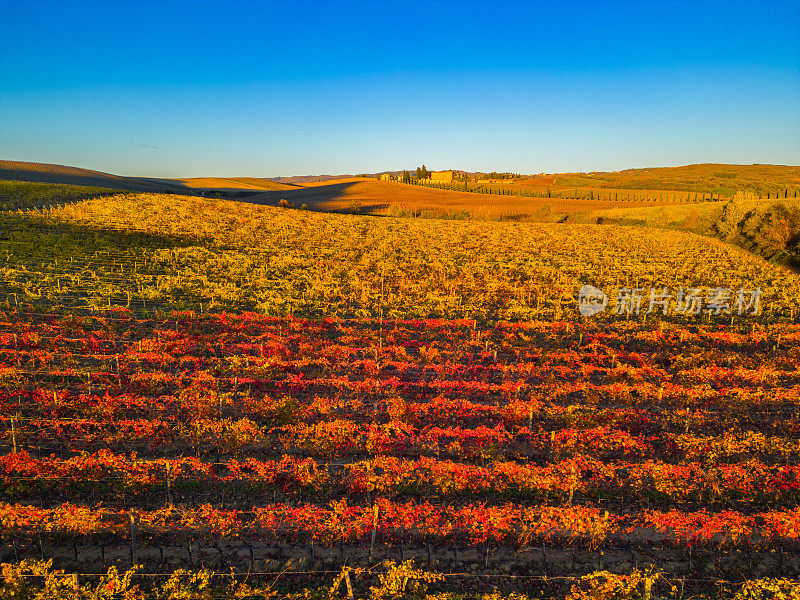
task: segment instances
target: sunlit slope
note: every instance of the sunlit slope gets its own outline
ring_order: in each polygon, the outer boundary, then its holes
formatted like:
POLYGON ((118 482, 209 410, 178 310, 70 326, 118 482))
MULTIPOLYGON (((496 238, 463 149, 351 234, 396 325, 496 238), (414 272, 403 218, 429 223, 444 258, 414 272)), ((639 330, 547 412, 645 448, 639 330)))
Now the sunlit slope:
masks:
MULTIPOLYGON (((275 206, 283 199, 298 207, 305 203, 309 209, 321 211, 356 212, 366 214, 411 216, 415 215, 473 218, 546 221, 595 209, 609 208, 609 202, 551 198, 539 198, 466 192, 361 178, 349 178, 306 184, 301 188, 279 192, 270 192, 248 198, 249 201, 275 206)), ((619 203, 618 206, 626 206, 632 203, 619 203)))
POLYGON ((577 198, 600 199, 606 201, 632 201, 673 205, 690 203, 703 200, 732 197, 737 191, 749 191, 761 197, 774 199, 779 195, 794 198, 796 193, 800 194, 800 166, 761 165, 698 164, 676 167, 660 167, 626 170, 615 172, 568 173, 506 179, 482 179, 469 186, 516 194, 531 193, 535 195, 543 194, 558 198, 577 198))
POLYGON ((783 192, 787 189, 794 190, 800 188, 800 166, 768 165, 736 165, 712 163, 670 167, 633 169, 606 173, 588 173, 556 175, 554 186, 568 188, 572 186, 586 187, 654 190, 674 190, 721 193, 725 195, 732 195, 737 190, 749 191, 759 194, 771 193, 773 198, 778 191, 783 192))
POLYGON ((59 165, 14 161, 0 161, 0 179, 32 182, 55 183, 85 186, 92 186, 135 191, 154 192, 163 192, 167 190, 178 191, 189 190, 182 183, 171 180, 164 180, 136 177, 128 177, 74 167, 59 165))
MULTIPOLYGON (((583 175, 561 174, 561 175, 522 177, 510 179, 487 179, 477 180, 474 184, 470 183, 470 187, 490 188, 494 191, 502 190, 514 194, 549 195, 554 198, 589 198, 621 202, 644 201, 666 203, 677 203, 691 201, 695 195, 689 195, 686 189, 681 188, 659 187, 634 188, 616 187, 607 183, 598 184, 591 176, 582 180, 583 175)), ((705 194, 710 194, 708 189, 704 189, 705 194)))
POLYGON ((546 184, 553 178, 533 178, 513 180, 486 180, 466 183, 470 191, 463 191, 463 183, 441 186, 428 184, 416 185, 376 180, 372 178, 349 178, 318 183, 304 184, 301 188, 250 196, 249 201, 276 206, 284 200, 296 207, 306 206, 311 210, 399 216, 413 216, 544 222, 587 221, 593 212, 606 209, 663 206, 696 206, 711 199, 711 194, 675 190, 598 188, 546 184))
POLYGON ((796 269, 800 268, 800 206, 795 198, 757 199, 754 194, 738 194, 732 201, 673 206, 654 206, 646 208, 615 208, 604 210, 592 211, 585 220, 589 222, 632 225, 677 229, 715 236, 745 248, 770 260, 791 266, 796 269))
POLYGON ((184 178, 177 180, 191 189, 207 189, 211 188, 221 190, 253 190, 257 191, 272 190, 287 190, 296 189, 298 185, 280 183, 267 179, 262 178, 240 177, 231 178, 215 177, 200 177, 196 178, 184 178))
MULTIPOLYGON (((665 205, 617 207, 592 211, 588 216, 591 221, 596 222, 599 218, 602 222, 682 229, 699 233, 712 233, 712 225, 723 213, 726 202, 704 202, 706 203, 684 204, 675 206, 665 205)), ((767 203, 772 201, 763 200, 767 203)))
POLYGON ((169 179, 165 178, 131 177, 117 175, 69 166, 15 161, 0 161, 0 180, 8 180, 90 186, 149 192, 164 192, 169 191, 195 194, 200 189, 212 189, 220 191, 257 191, 295 189, 295 185, 277 183, 267 179, 247 177, 224 178, 220 177, 186 178, 169 179))
POLYGON ((119 194, 119 190, 98 187, 61 184, 41 183, 14 181, 6 181, 0 180, 0 210, 12 210, 43 207, 53 204, 60 204, 95 197, 119 194))
POLYGON ((43 212, 1 214, 7 239, 0 241, 2 262, 0 301, 34 307, 126 305, 136 309, 249 310, 276 315, 363 317, 432 317, 489 319, 576 318, 576 292, 583 283, 598 285, 613 295, 618 287, 689 286, 762 288, 763 319, 793 318, 800 301, 799 277, 729 245, 692 234, 644 228, 598 225, 537 224, 378 218, 273 208, 238 202, 176 196, 140 194, 84 201, 43 212))

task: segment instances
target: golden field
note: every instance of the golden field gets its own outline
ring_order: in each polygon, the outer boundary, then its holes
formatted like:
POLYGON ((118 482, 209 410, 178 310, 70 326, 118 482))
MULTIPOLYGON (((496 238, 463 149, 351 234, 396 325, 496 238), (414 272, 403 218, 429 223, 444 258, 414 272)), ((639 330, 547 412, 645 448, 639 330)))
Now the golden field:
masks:
POLYGON ((6 305, 107 307, 118 305, 147 309, 173 308, 199 311, 248 310, 273 315, 410 318, 523 319, 560 319, 575 313, 577 289, 584 283, 602 282, 611 288, 664 286, 763 287, 764 319, 793 319, 800 300, 800 280, 798 276, 730 244, 689 233, 616 225, 460 221, 384 218, 284 209, 234 201, 159 194, 129 194, 81 201, 49 209, 0 213, 6 238, 0 241, 2 288, 0 301, 6 305))
POLYGON ((327 212, 346 212, 390 216, 417 216, 488 220, 506 220, 546 222, 576 219, 581 214, 596 210, 642 206, 642 200, 622 200, 614 201, 583 198, 543 198, 519 195, 528 192, 525 188, 509 189, 509 195, 498 195, 499 185, 491 186, 495 193, 479 193, 377 180, 372 178, 348 178, 304 185, 295 189, 276 192, 268 192, 247 198, 249 202, 278 206, 282 199, 299 209, 304 203, 308 209, 327 212))

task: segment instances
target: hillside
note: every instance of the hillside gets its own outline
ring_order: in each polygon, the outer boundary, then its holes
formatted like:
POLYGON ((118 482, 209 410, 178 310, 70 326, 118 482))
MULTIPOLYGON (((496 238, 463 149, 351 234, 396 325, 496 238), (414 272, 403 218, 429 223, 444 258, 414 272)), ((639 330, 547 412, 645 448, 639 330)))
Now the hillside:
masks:
POLYGON ((778 191, 793 190, 800 188, 800 166, 766 165, 738 165, 709 163, 672 167, 632 169, 617 172, 562 174, 556 176, 555 187, 588 187, 630 189, 675 190, 698 192, 711 192, 729 196, 740 190, 753 192, 760 195, 770 192, 773 198, 778 191))
POLYGON ((118 194, 120 190, 107 188, 61 184, 14 181, 0 181, 0 210, 13 210, 46 207, 53 204, 58 205, 94 197, 99 197, 118 194))
POLYGON ((219 192, 235 192, 255 190, 273 190, 294 189, 295 185, 278 183, 268 179, 247 177, 222 178, 216 177, 190 178, 177 178, 173 179, 123 176, 75 167, 51 164, 1 160, 0 165, 0 180, 51 183, 108 188, 143 192, 196 194, 203 189, 213 189, 219 192))
POLYGON ((636 227, 374 218, 275 208, 234 201, 151 194, 123 195, 58 206, 40 213, 0 213, 8 239, 0 242, 0 251, 9 250, 0 297, 21 303, 103 307, 116 304, 151 309, 248 310, 275 315, 366 317, 391 316, 396 318, 561 319, 566 312, 574 314, 576 288, 587 281, 614 287, 625 285, 717 285, 720 272, 731 286, 762 283, 764 305, 773 317, 789 317, 800 295, 798 277, 732 246, 694 234, 636 227))
POLYGON ((796 198, 759 199, 753 194, 739 192, 732 199, 725 202, 639 207, 612 208, 594 211, 580 216, 588 222, 662 228, 679 230, 717 237, 747 249, 771 261, 786 265, 796 269, 800 268, 800 205, 796 198))
POLYGON ((303 184, 324 182, 333 180, 351 178, 355 175, 347 174, 334 175, 324 174, 322 175, 308 175, 290 176, 274 177, 269 179, 277 183, 292 184, 303 184))
POLYGON ((300 188, 278 192, 269 192, 249 197, 248 202, 277 206, 284 199, 296 207, 306 204, 309 209, 327 212, 352 212, 388 216, 413 216, 488 220, 549 221, 560 220, 588 211, 617 206, 627 206, 636 204, 625 202, 611 203, 607 201, 557 198, 540 198, 467 192, 383 181, 367 178, 349 178, 307 184, 300 188))
POLYGON ((52 183, 110 188, 124 190, 148 192, 164 192, 168 190, 187 193, 194 193, 181 183, 169 180, 121 176, 82 168, 50 164, 1 160, 0 165, 0 179, 5 180, 52 183))
POLYGON ((417 186, 362 177, 324 175, 269 178, 243 177, 202 177, 165 179, 123 176, 68 166, 0 160, 0 180, 56 183, 158 193, 168 192, 192 195, 209 194, 247 199, 256 203, 276 205, 283 199, 297 207, 304 205, 313 210, 399 216, 414 216, 500 220, 560 221, 573 219, 597 210, 643 206, 693 204, 701 200, 731 198, 736 191, 751 191, 760 196, 775 198, 778 193, 793 198, 800 190, 800 167, 771 165, 740 165, 708 164, 661 168, 633 169, 609 173, 584 173, 528 176, 512 179, 468 181, 468 193, 462 190, 462 184, 417 186))
POLYGON ((227 178, 221 177, 199 177, 197 178, 185 178, 176 180, 188 187, 194 189, 212 189, 224 191, 256 190, 260 191, 269 190, 285 190, 294 189, 298 187, 297 185, 280 183, 266 178, 242 177, 227 178))

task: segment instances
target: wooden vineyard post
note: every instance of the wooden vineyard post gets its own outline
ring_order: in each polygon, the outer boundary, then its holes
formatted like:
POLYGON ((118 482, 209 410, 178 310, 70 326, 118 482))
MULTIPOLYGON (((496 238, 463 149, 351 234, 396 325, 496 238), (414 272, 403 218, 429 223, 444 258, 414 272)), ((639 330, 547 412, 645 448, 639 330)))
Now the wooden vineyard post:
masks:
MULTIPOLYGON (((371 487, 372 473, 372 466, 371 461, 367 460, 366 463, 366 467, 368 472, 369 482, 367 486, 367 502, 369 506, 373 506, 372 493, 371 487)), ((375 420, 373 417, 373 422, 375 420)))
POLYGON ((132 566, 136 566, 138 559, 137 529, 139 520, 137 512, 135 510, 131 510, 129 514, 130 524, 130 549, 132 566))
POLYGON ((13 451, 16 455, 17 451, 17 446, 15 426, 15 418, 11 416, 10 422, 11 426, 12 442, 13 451))
POLYGON ((354 595, 352 586, 351 581, 349 575, 349 569, 345 567, 344 573, 344 577, 346 585, 347 591, 347 596, 349 600, 354 600, 354 595))
POLYGON ((190 559, 191 565, 196 566, 200 561, 200 552, 199 541, 196 539, 190 539, 187 543, 187 547, 190 559))
POLYGON ((644 592, 642 596, 643 600, 651 600, 651 592, 652 588, 653 578, 649 576, 645 578, 644 585, 644 592))
POLYGON ((547 562, 546 543, 542 541, 541 554, 541 568, 543 573, 546 578, 548 574, 547 567, 547 562))
POLYGON ((368 562, 371 561, 374 554, 374 550, 376 539, 378 523, 379 511, 379 505, 375 504, 373 508, 373 526, 372 530, 369 550, 368 555, 368 562))
POLYGON ((577 482, 577 475, 575 466, 573 465, 571 469, 571 483, 569 493, 568 501, 568 505, 571 506, 573 502, 573 498, 575 489, 577 482))
POLYGON ((172 464, 168 462, 166 464, 166 501, 168 506, 172 506, 174 504, 174 500, 172 492, 172 485, 171 478, 172 464))

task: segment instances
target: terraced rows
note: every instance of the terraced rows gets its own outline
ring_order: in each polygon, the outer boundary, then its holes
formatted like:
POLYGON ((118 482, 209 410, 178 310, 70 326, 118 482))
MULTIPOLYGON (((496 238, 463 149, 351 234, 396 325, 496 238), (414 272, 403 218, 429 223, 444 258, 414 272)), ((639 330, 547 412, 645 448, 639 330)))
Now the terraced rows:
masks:
POLYGON ((708 567, 739 580, 762 573, 792 574, 800 529, 798 413, 800 326, 784 324, 722 326, 624 322, 609 323, 539 322, 482 326, 474 321, 310 320, 242 314, 201 315, 180 312, 147 319, 121 309, 86 315, 6 313, 0 316, 0 420, 6 455, 0 458, 3 502, 0 514, 6 556, 52 554, 62 561, 77 558, 99 569, 108 549, 138 545, 149 569, 180 553, 238 567, 278 557, 338 561, 401 555, 429 559, 446 572, 467 561, 489 578, 504 564, 519 574, 584 573, 609 563, 644 564, 654 543, 659 546, 655 561, 691 579, 708 567))

